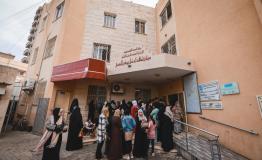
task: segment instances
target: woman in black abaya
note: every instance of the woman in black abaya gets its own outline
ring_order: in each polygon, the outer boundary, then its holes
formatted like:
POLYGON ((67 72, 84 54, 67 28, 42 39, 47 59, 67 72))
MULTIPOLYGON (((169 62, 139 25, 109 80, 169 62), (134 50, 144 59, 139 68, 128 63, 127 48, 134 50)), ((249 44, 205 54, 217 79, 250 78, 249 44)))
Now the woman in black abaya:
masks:
MULTIPOLYGON (((60 151, 62 139, 62 134, 59 134, 58 140, 55 146, 55 147, 50 148, 49 146, 51 142, 53 134, 52 132, 52 134, 49 138, 44 145, 44 149, 43 153, 42 160, 59 160, 60 158, 60 151)), ((55 108, 53 111, 54 121, 55 123, 59 120, 60 116, 62 116, 60 110, 60 108, 55 108)), ((64 128, 60 126, 64 126, 64 122, 62 122, 62 125, 56 127, 54 132, 61 132, 64 128)))
POLYGON ((70 110, 71 113, 69 121, 68 139, 67 140, 66 149, 67 151, 71 151, 79 149, 83 147, 83 145, 82 138, 78 136, 80 132, 83 127, 82 115, 81 114, 77 99, 74 99, 71 105, 70 110))

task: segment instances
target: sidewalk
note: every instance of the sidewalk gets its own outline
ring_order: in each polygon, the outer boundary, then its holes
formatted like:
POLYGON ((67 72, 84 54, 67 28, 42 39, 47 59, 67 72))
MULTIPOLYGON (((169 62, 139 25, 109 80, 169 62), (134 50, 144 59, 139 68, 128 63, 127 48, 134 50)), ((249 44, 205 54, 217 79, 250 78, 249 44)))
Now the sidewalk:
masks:
MULTIPOLYGON (((40 138, 40 137, 27 132, 8 132, 5 137, 1 137, 0 140, 0 160, 41 160, 41 154, 36 155, 32 155, 31 151, 29 150, 35 147, 35 146, 38 142, 40 138)), ((91 160, 95 159, 94 156, 96 148, 96 144, 85 145, 81 150, 70 152, 66 151, 65 148, 66 136, 63 137, 63 142, 60 155, 61 155, 61 160, 91 160)), ((154 157, 149 157, 150 160, 184 160, 181 158, 176 158, 176 154, 175 152, 169 153, 164 153, 158 148, 160 147, 156 147, 156 156, 154 157)))

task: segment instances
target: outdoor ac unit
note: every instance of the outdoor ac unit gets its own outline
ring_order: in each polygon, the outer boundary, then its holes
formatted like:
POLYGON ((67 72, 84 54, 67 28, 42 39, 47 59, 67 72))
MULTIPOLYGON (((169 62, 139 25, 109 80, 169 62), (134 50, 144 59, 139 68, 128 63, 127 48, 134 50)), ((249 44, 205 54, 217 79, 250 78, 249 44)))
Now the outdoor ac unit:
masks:
POLYGON ((37 81, 31 79, 30 80, 26 80, 24 85, 23 90, 33 90, 35 86, 35 82, 37 81))
POLYGON ((5 95, 6 90, 5 89, 4 87, 0 87, 0 95, 5 95))
POLYGON ((124 89, 122 84, 113 84, 112 87, 112 93, 116 93, 123 94, 124 93, 124 89))

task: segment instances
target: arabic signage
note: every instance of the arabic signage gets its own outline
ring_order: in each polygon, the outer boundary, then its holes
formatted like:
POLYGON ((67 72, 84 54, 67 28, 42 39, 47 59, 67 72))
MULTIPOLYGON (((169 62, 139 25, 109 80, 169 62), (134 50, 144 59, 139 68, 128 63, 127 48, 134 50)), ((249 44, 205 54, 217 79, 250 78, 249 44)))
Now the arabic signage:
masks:
POLYGON ((226 83, 222 85, 221 86, 221 94, 224 95, 238 94, 240 93, 238 85, 236 82, 229 82, 231 83, 226 83))
POLYGON ((116 67, 125 65, 129 65, 133 63, 141 62, 150 60, 151 58, 152 57, 144 54, 144 49, 141 47, 135 47, 137 48, 132 48, 126 51, 124 51, 124 54, 122 56, 120 61, 118 62, 116 62, 116 67))
POLYGON ((215 101, 220 100, 220 96, 219 87, 218 81, 210 81, 210 82, 199 84, 198 87, 200 96, 200 100, 203 101, 215 101))
POLYGON ((262 95, 257 95, 259 96, 255 96, 257 97, 257 103, 258 101, 259 110, 262 118, 262 95))
POLYGON ((221 101, 212 101, 208 102, 201 102, 201 109, 223 109, 223 106, 221 101))

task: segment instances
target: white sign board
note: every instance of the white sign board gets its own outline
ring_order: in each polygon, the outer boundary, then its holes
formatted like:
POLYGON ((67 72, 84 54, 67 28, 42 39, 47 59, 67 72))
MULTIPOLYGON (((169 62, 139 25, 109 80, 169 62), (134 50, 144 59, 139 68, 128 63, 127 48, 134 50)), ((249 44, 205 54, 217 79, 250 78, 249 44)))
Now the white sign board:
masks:
POLYGON ((210 82, 199 84, 198 87, 200 96, 200 100, 203 101, 216 101, 220 100, 220 94, 218 81, 210 81, 210 82))
POLYGON ((259 109, 261 116, 262 118, 262 95, 258 95, 257 98, 259 109))
POLYGON ((201 102, 201 109, 223 109, 223 106, 221 101, 213 101, 209 102, 201 102))

